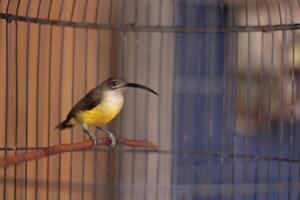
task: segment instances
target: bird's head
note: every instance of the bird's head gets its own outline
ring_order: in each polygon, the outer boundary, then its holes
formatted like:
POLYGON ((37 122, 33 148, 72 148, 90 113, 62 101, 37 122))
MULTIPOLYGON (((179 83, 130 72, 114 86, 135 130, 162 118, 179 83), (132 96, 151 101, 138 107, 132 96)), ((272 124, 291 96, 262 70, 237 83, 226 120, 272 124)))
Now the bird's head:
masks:
POLYGON ((106 90, 111 91, 117 91, 122 93, 126 90, 125 89, 130 87, 135 88, 140 88, 148 91, 156 95, 158 95, 159 94, 150 88, 140 84, 136 83, 130 83, 125 80, 126 79, 120 78, 109 78, 101 84, 106 90))

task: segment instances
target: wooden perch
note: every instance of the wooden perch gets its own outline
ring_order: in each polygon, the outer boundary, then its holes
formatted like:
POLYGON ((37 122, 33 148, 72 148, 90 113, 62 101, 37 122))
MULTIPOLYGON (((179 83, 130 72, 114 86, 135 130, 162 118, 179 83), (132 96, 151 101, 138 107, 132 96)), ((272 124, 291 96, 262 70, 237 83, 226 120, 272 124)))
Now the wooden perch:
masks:
MULTIPOLYGON (((79 151, 84 150, 91 149, 95 146, 92 140, 87 140, 81 142, 69 144, 62 144, 54 146, 47 148, 30 151, 27 152, 14 155, 10 155, 5 158, 1 158, 0 161, 0 167, 6 167, 4 166, 19 164, 28 161, 45 157, 62 153, 69 152, 79 151)), ((158 146, 155 144, 150 142, 138 140, 134 140, 120 137, 116 139, 116 144, 120 144, 129 146, 134 147, 141 147, 146 148, 152 150, 157 150, 158 146)), ((104 145, 110 145, 112 141, 111 141, 110 137, 101 137, 97 142, 97 146, 104 145)))

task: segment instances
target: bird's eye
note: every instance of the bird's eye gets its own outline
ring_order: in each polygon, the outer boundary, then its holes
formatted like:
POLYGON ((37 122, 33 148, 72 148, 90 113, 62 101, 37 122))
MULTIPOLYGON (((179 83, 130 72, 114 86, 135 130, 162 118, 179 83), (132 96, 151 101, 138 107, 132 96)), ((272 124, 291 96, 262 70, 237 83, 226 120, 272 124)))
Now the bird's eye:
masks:
POLYGON ((113 86, 117 86, 118 85, 118 81, 113 81, 112 84, 113 86))

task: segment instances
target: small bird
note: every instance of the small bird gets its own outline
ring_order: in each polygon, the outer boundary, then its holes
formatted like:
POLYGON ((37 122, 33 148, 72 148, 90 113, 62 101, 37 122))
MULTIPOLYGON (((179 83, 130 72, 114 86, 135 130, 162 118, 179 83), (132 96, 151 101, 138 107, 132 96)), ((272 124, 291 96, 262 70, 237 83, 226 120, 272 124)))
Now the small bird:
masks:
POLYGON ((123 94, 127 87, 139 88, 144 89, 158 95, 158 93, 151 89, 145 86, 135 83, 128 83, 125 79, 116 77, 117 78, 110 78, 106 80, 96 87, 88 92, 72 109, 68 114, 66 119, 62 122, 57 125, 56 128, 62 130, 66 128, 70 128, 76 125, 80 124, 85 133, 93 140, 95 147, 97 143, 97 139, 96 135, 90 133, 88 129, 88 125, 96 126, 96 128, 107 134, 111 139, 112 143, 110 145, 115 146, 116 141, 114 135, 110 132, 100 127, 100 126, 108 123, 115 118, 122 108, 123 107, 124 99, 123 94))

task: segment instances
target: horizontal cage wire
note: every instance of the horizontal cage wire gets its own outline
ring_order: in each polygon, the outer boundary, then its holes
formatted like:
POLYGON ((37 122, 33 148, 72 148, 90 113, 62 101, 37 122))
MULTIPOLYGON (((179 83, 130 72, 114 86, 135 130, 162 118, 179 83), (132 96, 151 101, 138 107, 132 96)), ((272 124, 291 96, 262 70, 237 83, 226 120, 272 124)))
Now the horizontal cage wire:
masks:
MULTIPOLYGON (((139 83, 155 90, 159 96, 136 89, 128 89, 124 94, 124 105, 119 115, 103 127, 119 137, 149 141, 159 144, 159 149, 154 151, 117 145, 113 148, 104 146, 81 151, 64 153, 35 160, 0 168, 0 199, 164 199, 299 199, 300 159, 299 151, 300 145, 299 127, 300 114, 300 0, 77 0, 63 1, 39 0, 0 0, 0 106, 0 161, 8 157, 38 150, 47 150, 51 146, 74 143, 89 139, 80 126, 61 131, 54 128, 64 119, 75 104, 92 89, 110 77, 123 77, 129 82, 139 83)), ((90 125, 89 130, 101 138, 105 135, 90 125)))

